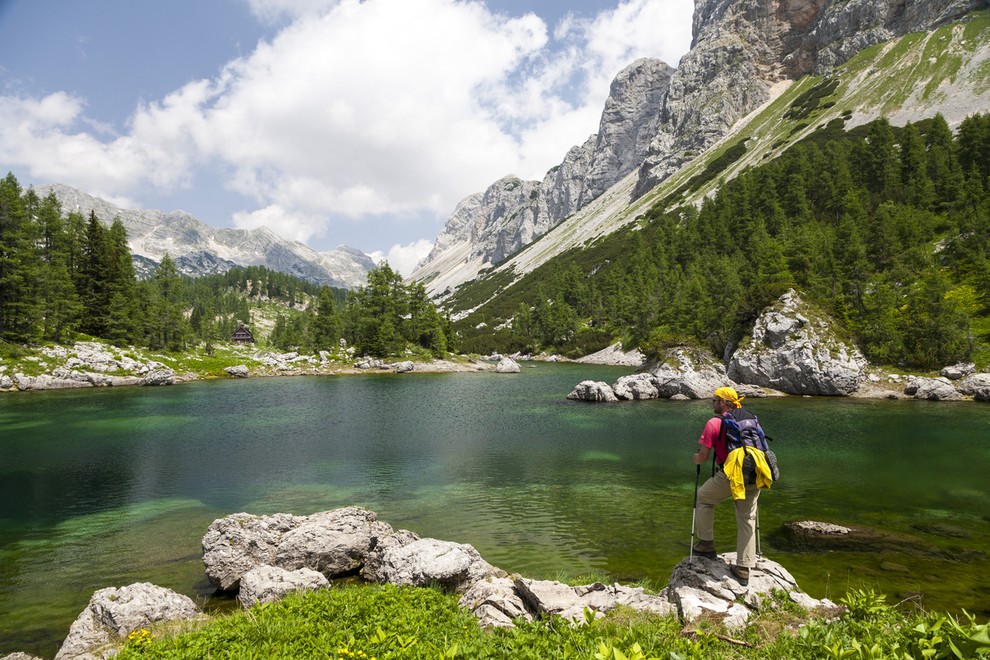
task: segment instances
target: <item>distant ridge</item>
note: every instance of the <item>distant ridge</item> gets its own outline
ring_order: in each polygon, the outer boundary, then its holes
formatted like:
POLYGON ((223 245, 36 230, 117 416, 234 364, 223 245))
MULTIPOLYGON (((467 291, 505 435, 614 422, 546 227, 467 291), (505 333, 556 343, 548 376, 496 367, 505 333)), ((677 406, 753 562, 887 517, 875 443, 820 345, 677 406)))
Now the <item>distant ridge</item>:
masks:
POLYGON ((130 247, 138 272, 146 274, 155 268, 166 252, 174 259, 181 272, 194 276, 225 272, 235 266, 261 266, 306 280, 341 288, 352 289, 366 285, 366 275, 375 265, 370 256, 355 248, 343 245, 329 252, 318 252, 299 242, 283 239, 266 227, 249 230, 212 227, 183 211, 134 210, 121 208, 101 198, 95 197, 64 184, 42 184, 34 187, 37 194, 42 197, 51 192, 58 198, 65 213, 76 211, 86 216, 92 211, 100 221, 109 224, 118 217, 127 230, 130 247))

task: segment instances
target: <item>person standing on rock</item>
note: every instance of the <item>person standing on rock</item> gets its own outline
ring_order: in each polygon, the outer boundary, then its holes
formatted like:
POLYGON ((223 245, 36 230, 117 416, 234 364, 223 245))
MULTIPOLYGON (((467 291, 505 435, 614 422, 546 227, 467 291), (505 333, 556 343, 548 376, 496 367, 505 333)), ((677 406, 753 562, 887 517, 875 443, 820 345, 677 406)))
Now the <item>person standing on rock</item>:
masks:
MULTIPOLYGON (((697 492, 696 516, 698 541, 693 550, 693 554, 713 559, 717 557, 714 541, 714 509, 717 504, 732 496, 732 485, 723 468, 728 452, 722 419, 732 408, 741 408, 741 398, 732 387, 721 387, 716 390, 712 402, 714 416, 707 422, 699 439, 700 446, 693 456, 694 463, 699 466, 706 463, 714 450, 715 464, 713 476, 705 482, 697 492)), ((760 487, 746 484, 744 499, 734 499, 737 528, 736 551, 736 563, 730 566, 731 573, 742 585, 747 586, 751 569, 756 565, 756 532, 755 525, 760 487)))

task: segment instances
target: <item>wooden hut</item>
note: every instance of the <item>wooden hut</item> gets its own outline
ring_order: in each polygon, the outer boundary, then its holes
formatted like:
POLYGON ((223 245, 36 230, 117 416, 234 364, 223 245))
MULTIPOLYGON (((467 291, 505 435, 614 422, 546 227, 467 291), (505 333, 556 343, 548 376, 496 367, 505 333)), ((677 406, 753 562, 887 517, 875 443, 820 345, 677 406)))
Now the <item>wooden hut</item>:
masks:
POLYGON ((232 334, 231 341, 238 344, 255 343, 255 340, 252 333, 245 325, 241 324, 232 334))

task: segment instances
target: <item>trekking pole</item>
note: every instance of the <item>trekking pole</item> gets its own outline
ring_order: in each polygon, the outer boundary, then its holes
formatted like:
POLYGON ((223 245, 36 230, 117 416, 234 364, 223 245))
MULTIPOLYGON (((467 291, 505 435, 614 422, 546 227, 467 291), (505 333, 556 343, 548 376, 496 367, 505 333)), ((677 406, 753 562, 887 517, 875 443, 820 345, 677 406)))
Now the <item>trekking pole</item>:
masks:
POLYGON ((697 499, 698 489, 700 477, 700 464, 696 464, 696 482, 694 492, 694 498, 692 520, 689 559, 693 557, 694 538, 696 517, 697 499))

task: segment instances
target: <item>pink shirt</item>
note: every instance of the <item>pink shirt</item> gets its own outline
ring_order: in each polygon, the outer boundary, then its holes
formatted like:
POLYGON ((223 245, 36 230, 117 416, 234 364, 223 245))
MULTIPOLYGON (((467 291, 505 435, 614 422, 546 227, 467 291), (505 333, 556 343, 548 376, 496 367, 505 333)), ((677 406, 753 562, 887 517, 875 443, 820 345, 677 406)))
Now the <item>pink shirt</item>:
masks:
POLYGON ((723 464, 727 456, 726 446, 724 441, 719 442, 721 433, 721 428, 722 422, 720 417, 712 417, 706 424, 699 440, 699 444, 714 449, 717 464, 723 464))

